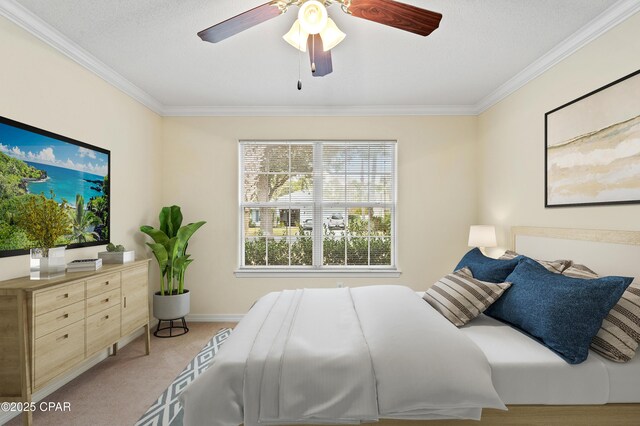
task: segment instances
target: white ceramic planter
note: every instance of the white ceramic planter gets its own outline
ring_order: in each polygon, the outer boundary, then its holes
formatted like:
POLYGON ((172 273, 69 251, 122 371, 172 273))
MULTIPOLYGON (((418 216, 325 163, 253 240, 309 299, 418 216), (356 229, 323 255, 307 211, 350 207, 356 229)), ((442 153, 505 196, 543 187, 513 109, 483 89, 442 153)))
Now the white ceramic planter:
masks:
POLYGON ((153 311, 154 317, 160 320, 173 320, 184 317, 190 312, 190 294, 189 290, 184 290, 184 294, 174 295, 168 295, 162 296, 159 291, 154 294, 153 305, 153 311))
POLYGON ((102 259, 103 264, 122 264, 135 261, 135 251, 115 252, 110 252, 104 251, 106 252, 99 252, 98 255, 99 258, 102 259))
POLYGON ((32 279, 44 279, 55 278, 64 275, 66 269, 65 252, 66 247, 57 247, 48 249, 48 257, 43 257, 43 249, 39 248, 34 248, 30 250, 30 274, 32 279))

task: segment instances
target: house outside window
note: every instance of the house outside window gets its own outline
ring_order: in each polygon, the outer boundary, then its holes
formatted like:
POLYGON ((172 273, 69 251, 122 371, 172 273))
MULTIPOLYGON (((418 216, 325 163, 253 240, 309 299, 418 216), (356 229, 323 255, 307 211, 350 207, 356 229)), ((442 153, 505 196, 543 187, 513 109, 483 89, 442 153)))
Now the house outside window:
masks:
POLYGON ((240 141, 240 175, 241 252, 239 271, 282 272, 375 272, 396 271, 395 245, 396 177, 396 141, 240 141))

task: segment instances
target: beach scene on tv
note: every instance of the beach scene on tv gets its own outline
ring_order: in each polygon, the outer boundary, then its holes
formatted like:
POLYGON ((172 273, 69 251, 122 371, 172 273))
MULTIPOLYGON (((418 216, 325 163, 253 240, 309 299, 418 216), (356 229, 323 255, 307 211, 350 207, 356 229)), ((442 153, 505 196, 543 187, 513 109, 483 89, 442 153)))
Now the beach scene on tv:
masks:
POLYGON ((45 197, 65 206, 70 222, 68 233, 57 240, 55 245, 62 245, 105 242, 109 240, 108 218, 109 212, 109 158, 107 154, 90 148, 63 141, 0 122, 0 251, 21 250, 34 247, 34 242, 30 241, 23 229, 18 226, 19 221, 17 216, 30 197, 45 197))

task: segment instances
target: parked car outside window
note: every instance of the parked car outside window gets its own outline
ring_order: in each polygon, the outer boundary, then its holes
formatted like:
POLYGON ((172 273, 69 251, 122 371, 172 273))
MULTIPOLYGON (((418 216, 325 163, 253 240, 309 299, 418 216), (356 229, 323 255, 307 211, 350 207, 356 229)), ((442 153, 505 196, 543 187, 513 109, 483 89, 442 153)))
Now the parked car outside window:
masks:
POLYGON ((335 213, 337 214, 332 214, 330 218, 329 219, 328 226, 330 230, 337 229, 345 229, 345 223, 343 215, 339 213, 335 213))
POLYGON ((308 219, 303 222, 302 227, 303 230, 312 230, 313 228, 313 219, 308 219))

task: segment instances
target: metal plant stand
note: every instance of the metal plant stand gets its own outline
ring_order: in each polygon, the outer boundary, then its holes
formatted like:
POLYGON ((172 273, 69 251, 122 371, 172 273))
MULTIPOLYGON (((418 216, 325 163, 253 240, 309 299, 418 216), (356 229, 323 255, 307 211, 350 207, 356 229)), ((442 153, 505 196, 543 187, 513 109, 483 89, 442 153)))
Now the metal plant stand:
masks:
POLYGON ((167 320, 159 320, 157 327, 153 335, 160 338, 168 338, 180 336, 186 334, 189 330, 186 322, 185 317, 175 319, 167 320), (169 326, 161 327, 162 321, 169 322, 169 326), (174 330, 179 330, 181 331, 174 335, 174 330), (174 322, 181 321, 181 325, 179 324, 174 324, 174 322), (166 331, 166 330, 168 330, 168 335, 166 331))

